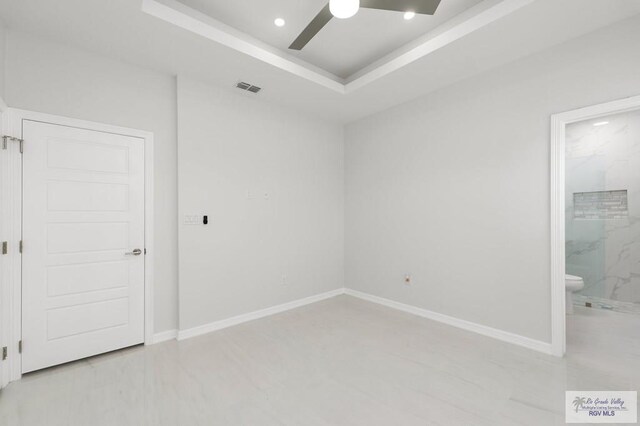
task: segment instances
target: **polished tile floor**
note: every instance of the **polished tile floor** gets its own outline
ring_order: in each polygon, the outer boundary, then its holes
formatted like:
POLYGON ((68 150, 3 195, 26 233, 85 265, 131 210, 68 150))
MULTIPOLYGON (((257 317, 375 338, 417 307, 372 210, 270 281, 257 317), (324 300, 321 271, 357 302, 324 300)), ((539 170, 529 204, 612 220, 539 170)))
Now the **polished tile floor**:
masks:
POLYGON ((182 342, 174 341, 148 347, 137 347, 34 373, 0 392, 0 425, 120 425, 297 425, 564 425, 564 390, 638 389, 640 382, 640 327, 627 322, 628 317, 610 317, 615 313, 581 309, 568 320, 568 356, 561 360, 347 296, 340 296, 319 303, 182 342))

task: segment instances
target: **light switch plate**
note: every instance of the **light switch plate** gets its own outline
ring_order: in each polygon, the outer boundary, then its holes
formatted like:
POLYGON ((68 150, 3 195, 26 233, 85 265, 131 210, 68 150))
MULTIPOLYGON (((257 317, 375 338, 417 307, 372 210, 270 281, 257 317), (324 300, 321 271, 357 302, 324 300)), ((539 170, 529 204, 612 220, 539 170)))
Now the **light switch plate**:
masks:
POLYGON ((201 216, 199 215, 184 215, 184 218, 183 223, 186 225, 198 225, 202 224, 201 216))

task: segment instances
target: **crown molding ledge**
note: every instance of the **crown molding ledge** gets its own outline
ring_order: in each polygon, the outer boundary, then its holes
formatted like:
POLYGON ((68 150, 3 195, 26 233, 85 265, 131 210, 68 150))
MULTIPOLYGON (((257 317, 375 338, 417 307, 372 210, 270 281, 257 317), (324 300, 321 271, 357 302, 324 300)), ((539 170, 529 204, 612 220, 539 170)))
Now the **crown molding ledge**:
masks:
POLYGON ((150 15, 235 50, 325 87, 339 93, 344 94, 345 90, 344 80, 326 71, 300 60, 227 25, 205 14, 187 6, 175 0, 142 0, 142 11, 150 15))
POLYGON ((345 86, 345 92, 349 93, 359 89, 432 53, 522 8, 534 2, 536 0, 486 0, 481 3, 465 11, 426 34, 413 41, 408 43, 377 61, 348 77, 345 86))
POLYGON ((442 48, 453 42, 498 20, 532 3, 537 0, 486 0, 462 13, 421 37, 401 47, 388 55, 355 73, 347 79, 343 79, 327 71, 271 46, 186 5, 176 0, 142 0, 142 11, 150 15, 230 48, 329 89, 340 94, 349 94, 442 48))

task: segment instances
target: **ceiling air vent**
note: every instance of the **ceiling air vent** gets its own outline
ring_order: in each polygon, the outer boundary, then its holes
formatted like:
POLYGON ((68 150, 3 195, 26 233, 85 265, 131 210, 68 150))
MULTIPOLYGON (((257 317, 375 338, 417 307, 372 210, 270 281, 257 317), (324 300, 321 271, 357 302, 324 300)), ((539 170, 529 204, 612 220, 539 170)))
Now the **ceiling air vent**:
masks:
POLYGON ((237 83, 236 87, 242 90, 248 91, 252 93, 256 94, 261 91, 261 87, 255 86, 245 82, 240 82, 238 83, 237 83))

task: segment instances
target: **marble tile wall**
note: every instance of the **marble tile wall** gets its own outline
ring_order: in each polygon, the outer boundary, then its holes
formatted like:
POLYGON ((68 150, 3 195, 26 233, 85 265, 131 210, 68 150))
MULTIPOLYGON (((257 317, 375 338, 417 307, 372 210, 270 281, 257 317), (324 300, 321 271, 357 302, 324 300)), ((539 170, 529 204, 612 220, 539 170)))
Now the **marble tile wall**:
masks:
POLYGON ((587 220, 600 219, 623 219, 628 216, 628 211, 627 190, 620 190, 616 191, 601 191, 574 193, 573 196, 574 209, 573 214, 574 219, 583 219, 587 220))
POLYGON ((585 281, 585 289, 581 292, 582 296, 619 302, 611 305, 619 306, 623 303, 640 304, 640 110, 582 122, 567 126, 566 177, 566 251, 567 273, 583 277, 585 281), (605 125, 593 126, 603 122, 609 122, 605 125))

